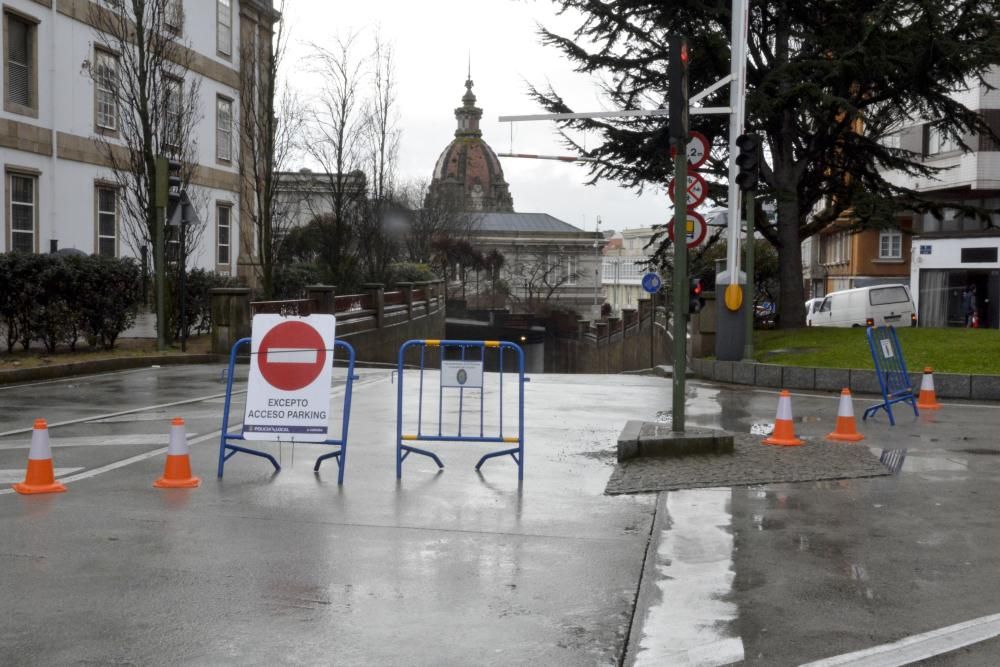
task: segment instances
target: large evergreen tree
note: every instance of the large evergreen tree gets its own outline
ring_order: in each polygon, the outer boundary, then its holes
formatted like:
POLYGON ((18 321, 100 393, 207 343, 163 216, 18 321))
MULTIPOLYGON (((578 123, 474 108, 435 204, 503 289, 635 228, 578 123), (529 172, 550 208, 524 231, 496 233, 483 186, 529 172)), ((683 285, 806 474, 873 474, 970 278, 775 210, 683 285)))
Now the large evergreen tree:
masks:
MULTIPOLYGON (((801 242, 846 213, 856 227, 892 225, 899 210, 938 211, 940 206, 914 190, 887 179, 885 174, 926 175, 935 173, 918 152, 889 147, 880 140, 909 119, 927 119, 936 130, 960 142, 991 131, 980 116, 955 99, 953 92, 980 85, 991 66, 1000 62, 1000 0, 751 0, 747 74, 747 130, 763 136, 766 156, 761 175, 763 192, 777 204, 777 223, 772 225, 758 214, 758 230, 778 249, 781 270, 780 321, 784 328, 804 324, 804 295, 801 271, 801 242)), ((689 86, 693 94, 729 74, 730 6, 729 0, 554 0, 563 10, 582 14, 581 24, 571 36, 540 29, 543 41, 561 50, 584 73, 601 77, 608 100, 620 110, 666 106, 668 35, 686 35, 691 55, 689 86)), ((636 189, 665 184, 672 174, 665 118, 645 118, 609 122, 589 119, 561 123, 564 139, 576 151, 599 160, 591 168, 591 178, 615 180, 636 189), (578 139, 580 131, 600 132, 604 143, 587 150, 578 139)), ((728 116, 692 116, 692 127, 714 138, 716 149, 707 168, 724 180, 715 193, 724 199, 728 154, 728 116)), ((572 112, 557 90, 532 89, 534 97, 551 112, 572 112)), ((728 86, 705 99, 704 106, 728 106, 728 86)))

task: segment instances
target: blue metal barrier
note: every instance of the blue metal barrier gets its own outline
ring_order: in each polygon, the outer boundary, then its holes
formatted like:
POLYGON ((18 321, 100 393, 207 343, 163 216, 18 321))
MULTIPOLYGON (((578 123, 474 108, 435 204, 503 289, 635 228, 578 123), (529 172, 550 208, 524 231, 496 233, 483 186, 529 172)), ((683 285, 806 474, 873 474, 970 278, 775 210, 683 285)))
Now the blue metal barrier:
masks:
POLYGON ((902 402, 909 403, 912 407, 915 415, 919 416, 918 410, 911 380, 907 372, 905 363, 896 333, 892 326, 867 328, 867 337, 884 401, 867 409, 863 412, 863 421, 883 408, 888 414, 890 425, 895 425, 894 417, 891 408, 892 404, 902 402))
POLYGON ((516 443, 516 447, 490 452, 481 457, 475 467, 477 472, 488 459, 510 455, 518 467, 518 480, 523 482, 524 448, 524 385, 527 380, 524 374, 524 353, 521 347, 513 343, 502 341, 428 340, 409 340, 400 347, 398 355, 397 379, 396 478, 401 479, 403 462, 412 453, 430 457, 441 469, 445 466, 435 453, 406 443, 419 441, 436 442, 516 443), (431 432, 424 431, 424 390, 427 348, 437 348, 440 352, 440 359, 444 362, 445 350, 459 349, 461 361, 480 361, 485 369, 487 351, 496 350, 498 358, 498 428, 496 433, 487 432, 484 421, 486 413, 485 405, 487 392, 486 373, 483 373, 483 386, 478 388, 480 401, 478 430, 472 429, 472 435, 463 432, 463 416, 466 392, 478 389, 458 386, 458 413, 457 430, 454 434, 445 432, 442 422, 444 416, 443 405, 448 387, 442 386, 443 378, 439 378, 437 427, 435 433, 431 422, 431 432), (419 375, 416 428, 415 433, 404 433, 404 363, 406 350, 417 347, 420 351, 418 371, 419 375), (504 435, 504 351, 516 354, 518 387, 517 424, 517 436, 504 435), (467 352, 479 350, 478 358, 467 358, 467 352))
MULTIPOLYGON (((277 472, 282 467, 271 454, 240 445, 235 445, 232 441, 246 441, 242 433, 229 433, 229 416, 234 378, 234 371, 238 350, 244 345, 250 346, 252 338, 243 338, 236 342, 231 350, 227 375, 227 383, 221 431, 218 469, 217 474, 219 478, 223 477, 225 462, 237 453, 241 452, 266 459, 271 462, 277 472)), ((348 359, 340 438, 306 443, 337 446, 337 450, 318 457, 313 469, 317 473, 323 461, 332 458, 337 459, 338 469, 338 484, 342 484, 346 465, 346 450, 351 409, 353 382, 359 378, 354 374, 356 357, 354 348, 346 341, 336 340, 334 344, 334 354, 338 347, 346 352, 348 359)))

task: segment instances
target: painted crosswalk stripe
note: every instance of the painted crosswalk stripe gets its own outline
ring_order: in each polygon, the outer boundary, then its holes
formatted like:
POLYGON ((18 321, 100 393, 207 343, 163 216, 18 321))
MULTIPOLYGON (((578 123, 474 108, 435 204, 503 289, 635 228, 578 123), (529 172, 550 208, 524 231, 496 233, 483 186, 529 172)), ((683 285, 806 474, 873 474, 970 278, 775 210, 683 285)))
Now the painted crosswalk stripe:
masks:
POLYGON ((957 650, 961 648, 985 641, 1000 635, 1000 614, 993 614, 920 634, 907 637, 892 643, 816 661, 805 664, 800 667, 899 667, 957 650))

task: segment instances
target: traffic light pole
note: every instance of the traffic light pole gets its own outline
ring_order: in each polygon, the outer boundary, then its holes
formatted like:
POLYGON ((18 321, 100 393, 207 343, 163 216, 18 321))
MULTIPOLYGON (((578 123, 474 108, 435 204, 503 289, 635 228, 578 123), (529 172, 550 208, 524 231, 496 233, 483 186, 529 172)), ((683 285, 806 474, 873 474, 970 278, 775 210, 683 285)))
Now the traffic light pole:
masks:
POLYGON ((157 350, 162 351, 166 350, 166 329, 167 325, 165 317, 165 242, 165 207, 156 207, 156 225, 154 241, 156 296, 157 326, 157 350))
POLYGON ((686 195, 687 172, 686 141, 675 137, 671 139, 674 146, 674 172, 675 194, 674 217, 673 316, 673 343, 672 402, 672 432, 683 432, 685 428, 685 391, 688 295, 686 224, 687 220, 686 195))
POLYGON ((745 246, 746 250, 745 265, 747 281, 747 293, 745 297, 747 302, 745 317, 745 337, 743 355, 744 361, 752 361, 754 353, 754 343, 753 339, 755 311, 754 307, 755 285, 755 199, 755 190, 747 192, 746 201, 746 235, 745 246))

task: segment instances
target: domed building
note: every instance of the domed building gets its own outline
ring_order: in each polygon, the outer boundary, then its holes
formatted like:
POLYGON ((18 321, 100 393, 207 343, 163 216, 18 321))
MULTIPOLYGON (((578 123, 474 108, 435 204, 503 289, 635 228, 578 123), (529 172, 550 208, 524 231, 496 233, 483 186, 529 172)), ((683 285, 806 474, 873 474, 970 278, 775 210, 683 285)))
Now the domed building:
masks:
POLYGON ((514 210, 512 198, 497 155, 483 139, 479 124, 484 110, 475 106, 476 98, 472 90, 473 82, 470 78, 465 81, 466 92, 462 98, 463 105, 455 110, 457 125, 454 138, 441 154, 436 163, 425 205, 429 207, 438 202, 456 202, 460 210, 482 212, 510 212, 514 210))

